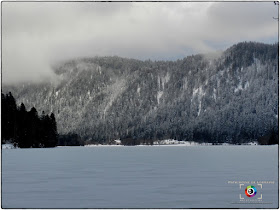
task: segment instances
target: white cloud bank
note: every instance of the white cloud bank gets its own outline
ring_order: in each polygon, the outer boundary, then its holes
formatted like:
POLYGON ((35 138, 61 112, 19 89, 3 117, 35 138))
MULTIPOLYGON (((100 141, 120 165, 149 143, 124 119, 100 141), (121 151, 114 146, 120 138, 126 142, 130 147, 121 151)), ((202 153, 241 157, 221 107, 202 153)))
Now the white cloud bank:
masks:
POLYGON ((271 17, 278 15, 278 8, 271 2, 178 2, 162 3, 156 2, 152 3, 144 2, 114 2, 110 3, 100 2, 2 2, 2 70, 3 82, 7 83, 31 80, 37 80, 48 77, 53 76, 50 66, 53 62, 76 57, 116 55, 124 57, 143 59, 172 59, 181 58, 193 53, 201 53, 219 49, 224 49, 235 43, 242 41, 255 41, 276 42, 278 38, 278 22, 271 17))

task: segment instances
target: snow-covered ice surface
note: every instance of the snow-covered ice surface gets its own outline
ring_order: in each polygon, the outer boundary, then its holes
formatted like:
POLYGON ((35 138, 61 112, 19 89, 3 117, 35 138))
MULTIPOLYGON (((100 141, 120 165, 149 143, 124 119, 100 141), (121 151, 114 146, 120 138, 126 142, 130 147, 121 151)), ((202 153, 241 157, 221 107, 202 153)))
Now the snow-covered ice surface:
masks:
POLYGON ((151 146, 131 147, 120 146, 116 147, 63 147, 44 149, 34 149, 2 150, 2 208, 9 208, 278 208, 278 146, 203 146, 181 147, 155 147, 151 146), (263 184, 262 188, 256 184, 247 184, 257 187, 257 195, 252 198, 246 197, 244 191, 246 184, 239 190, 239 184, 228 183, 231 181, 274 181, 274 184, 263 184), (240 194, 244 199, 240 204, 240 194), (255 198, 257 204, 250 203, 255 198), (262 200, 256 200, 262 195, 262 200))

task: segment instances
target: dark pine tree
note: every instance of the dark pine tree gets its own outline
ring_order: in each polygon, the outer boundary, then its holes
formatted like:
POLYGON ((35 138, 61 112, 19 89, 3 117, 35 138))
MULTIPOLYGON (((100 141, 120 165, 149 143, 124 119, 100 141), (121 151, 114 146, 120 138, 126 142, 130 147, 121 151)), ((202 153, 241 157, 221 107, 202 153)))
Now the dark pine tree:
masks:
POLYGON ((3 141, 9 139, 9 135, 8 122, 9 120, 8 115, 9 117, 8 112, 8 106, 7 102, 6 97, 2 92, 1 95, 1 126, 2 138, 1 142, 4 143, 6 143, 3 141))
POLYGON ((49 138, 49 131, 48 133, 49 125, 48 127, 49 121, 49 116, 44 114, 46 113, 43 111, 41 116, 40 119, 40 130, 39 128, 40 134, 40 143, 42 147, 47 147, 48 143, 47 142, 49 138))
POLYGON ((277 136, 278 132, 276 132, 274 128, 272 129, 271 129, 269 138, 268 143, 269 145, 278 144, 279 142, 279 138, 278 134, 277 136))
POLYGON ((41 146, 40 143, 40 124, 40 120, 38 116, 37 110, 36 110, 33 106, 29 112, 28 111, 29 127, 29 136, 31 140, 32 144, 32 148, 33 147, 37 148, 41 146))
POLYGON ((17 125, 18 129, 17 133, 16 142, 17 142, 19 147, 22 148, 28 148, 32 146, 32 143, 29 134, 29 120, 28 118, 26 109, 24 104, 22 102, 21 104, 18 111, 18 123, 17 125))
POLYGON ((4 95, 2 92, 1 97, 2 102, 1 110, 2 114, 1 118, 1 122, 2 137, 1 142, 5 143, 8 141, 17 145, 21 148, 27 148, 34 147, 32 148, 43 147, 54 147, 57 145, 58 141, 57 126, 54 114, 52 112, 50 116, 43 114, 39 119, 37 111, 34 107, 28 112, 27 112, 24 104, 22 102, 18 109, 15 100, 11 93, 4 95))
POLYGON ((49 133, 50 131, 49 138, 50 136, 49 142, 50 146, 54 147, 55 146, 58 144, 58 140, 57 125, 55 117, 56 116, 52 113, 51 112, 50 119, 50 126, 49 133))
POLYGON ((3 112, 7 112, 7 124, 5 125, 7 129, 7 134, 6 138, 9 139, 15 140, 17 135, 16 136, 17 132, 17 109, 16 102, 13 96, 12 95, 10 91, 9 94, 6 95, 6 99, 7 107, 6 105, 7 110, 2 110, 3 112))

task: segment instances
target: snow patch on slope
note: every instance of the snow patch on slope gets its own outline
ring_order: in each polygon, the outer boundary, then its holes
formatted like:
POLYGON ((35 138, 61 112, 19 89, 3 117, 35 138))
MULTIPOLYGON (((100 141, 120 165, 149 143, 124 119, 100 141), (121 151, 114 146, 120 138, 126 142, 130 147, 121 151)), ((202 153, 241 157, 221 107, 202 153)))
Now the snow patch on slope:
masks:
POLYGON ((216 102, 217 99, 217 93, 216 95, 217 91, 215 87, 213 90, 213 97, 216 102))
POLYGON ((159 105, 160 101, 161 96, 162 98, 163 92, 163 91, 158 91, 157 96, 157 102, 159 105))
POLYGON ((242 81, 240 81, 240 82, 236 88, 234 90, 235 93, 239 91, 245 90, 249 87, 250 83, 247 81, 246 83, 242 85, 242 81))
POLYGON ((117 79, 115 83, 111 85, 109 90, 108 91, 109 96, 109 100, 106 105, 103 112, 103 118, 105 119, 106 114, 108 110, 109 110, 113 103, 122 92, 124 91, 126 82, 124 79, 117 79))
POLYGON ((198 110, 197 115, 199 116, 201 112, 202 104, 202 97, 205 96, 205 90, 204 92, 202 86, 199 86, 201 87, 195 89, 194 87, 193 92, 193 93, 191 101, 192 102, 194 98, 197 98, 199 104, 198 106, 198 110))
POLYGON ((186 77, 184 77, 183 82, 183 89, 186 90, 187 90, 188 86, 188 78, 186 77))
POLYGON ((158 86, 160 90, 164 90, 165 86, 165 84, 169 82, 170 78, 170 74, 168 72, 164 77, 158 76, 157 83, 158 81, 158 86))

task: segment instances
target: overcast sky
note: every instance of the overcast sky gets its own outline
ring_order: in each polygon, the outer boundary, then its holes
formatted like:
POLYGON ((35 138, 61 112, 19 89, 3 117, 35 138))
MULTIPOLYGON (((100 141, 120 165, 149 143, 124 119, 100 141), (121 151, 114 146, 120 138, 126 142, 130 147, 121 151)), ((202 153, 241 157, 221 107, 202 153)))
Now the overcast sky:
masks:
POLYGON ((76 57, 91 56, 102 56, 115 55, 130 58, 160 60, 173 60, 197 53, 203 53, 218 50, 223 50, 240 41, 258 41, 268 43, 274 43, 278 41, 278 22, 272 18, 278 16, 278 7, 271 2, 178 2, 162 3, 134 2, 115 2, 111 3, 85 2, 2 2, 2 69, 3 83, 7 83, 46 78, 53 75, 52 71, 50 66, 55 62, 76 57))

